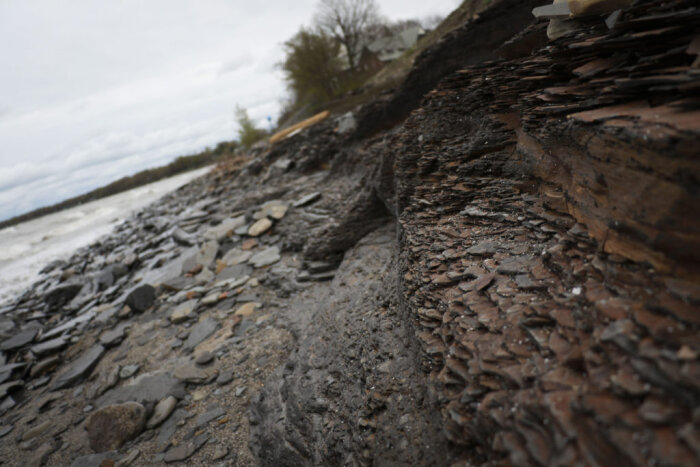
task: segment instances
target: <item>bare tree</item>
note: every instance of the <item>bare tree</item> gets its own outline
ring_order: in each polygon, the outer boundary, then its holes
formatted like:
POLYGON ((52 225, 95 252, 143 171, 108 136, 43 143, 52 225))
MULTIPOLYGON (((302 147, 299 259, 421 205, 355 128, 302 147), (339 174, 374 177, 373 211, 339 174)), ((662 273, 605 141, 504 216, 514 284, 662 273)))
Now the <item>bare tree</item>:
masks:
POLYGON ((334 38, 345 47, 348 57, 348 62, 351 69, 355 69, 357 56, 360 52, 359 47, 365 31, 371 25, 379 21, 378 6, 374 0, 320 0, 315 18, 316 24, 329 35, 334 38))

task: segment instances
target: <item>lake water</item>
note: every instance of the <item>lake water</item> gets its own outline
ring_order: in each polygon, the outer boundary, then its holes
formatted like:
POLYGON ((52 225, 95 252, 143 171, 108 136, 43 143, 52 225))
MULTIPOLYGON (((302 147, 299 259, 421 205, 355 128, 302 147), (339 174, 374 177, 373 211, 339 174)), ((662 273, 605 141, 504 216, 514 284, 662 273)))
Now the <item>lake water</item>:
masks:
POLYGON ((39 271, 48 263, 58 259, 69 258, 76 249, 88 245, 113 230, 115 226, 137 210, 144 207, 192 180, 207 173, 211 166, 182 174, 128 191, 0 230, 0 304, 19 295, 38 278, 39 271))

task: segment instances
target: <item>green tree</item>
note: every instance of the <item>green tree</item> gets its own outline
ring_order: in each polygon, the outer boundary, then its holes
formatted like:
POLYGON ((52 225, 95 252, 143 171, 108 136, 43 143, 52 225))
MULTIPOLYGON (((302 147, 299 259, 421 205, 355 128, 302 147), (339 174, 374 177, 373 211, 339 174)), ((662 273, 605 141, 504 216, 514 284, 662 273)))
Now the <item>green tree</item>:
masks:
POLYGON ((302 28, 299 32, 284 44, 285 58, 282 67, 287 82, 297 104, 308 103, 316 105, 326 102, 335 96, 337 85, 337 76, 340 71, 340 62, 338 58, 339 48, 339 43, 325 33, 302 28))
POLYGON ((236 120, 239 126, 238 131, 238 137, 240 145, 244 147, 249 147, 266 136, 266 132, 265 131, 256 127, 250 118, 246 109, 238 105, 235 112, 236 120))

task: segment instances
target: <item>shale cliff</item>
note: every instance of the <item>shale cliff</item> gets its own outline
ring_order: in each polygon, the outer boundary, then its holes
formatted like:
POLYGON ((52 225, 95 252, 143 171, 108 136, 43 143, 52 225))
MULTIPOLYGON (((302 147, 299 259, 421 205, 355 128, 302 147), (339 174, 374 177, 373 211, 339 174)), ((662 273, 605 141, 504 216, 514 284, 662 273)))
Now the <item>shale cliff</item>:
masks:
POLYGON ((502 0, 421 54, 403 85, 341 120, 333 116, 273 145, 260 145, 248 156, 223 165, 124 222, 112 235, 45 269, 41 280, 14 302, 0 307, 0 456, 9 466, 24 463, 55 465, 148 465, 178 462, 197 465, 697 465, 700 448, 700 10, 693 0, 642 0, 614 13, 576 18, 564 36, 549 40, 546 21, 530 14, 536 3, 502 0))

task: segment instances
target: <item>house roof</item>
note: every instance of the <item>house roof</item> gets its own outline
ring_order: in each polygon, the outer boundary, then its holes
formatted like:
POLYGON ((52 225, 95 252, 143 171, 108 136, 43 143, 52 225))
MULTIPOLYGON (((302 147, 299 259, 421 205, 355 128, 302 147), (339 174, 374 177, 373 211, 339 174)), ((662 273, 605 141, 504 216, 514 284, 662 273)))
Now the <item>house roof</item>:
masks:
MULTIPOLYGON (((364 49, 366 49, 375 54, 383 62, 391 61, 397 58, 417 42, 418 38, 425 34, 425 30, 421 27, 416 25, 407 27, 397 32, 367 41, 361 42, 356 52, 356 64, 359 60, 364 49)), ((344 69, 350 68, 347 57, 347 52, 343 46, 339 57, 344 64, 344 69)))

